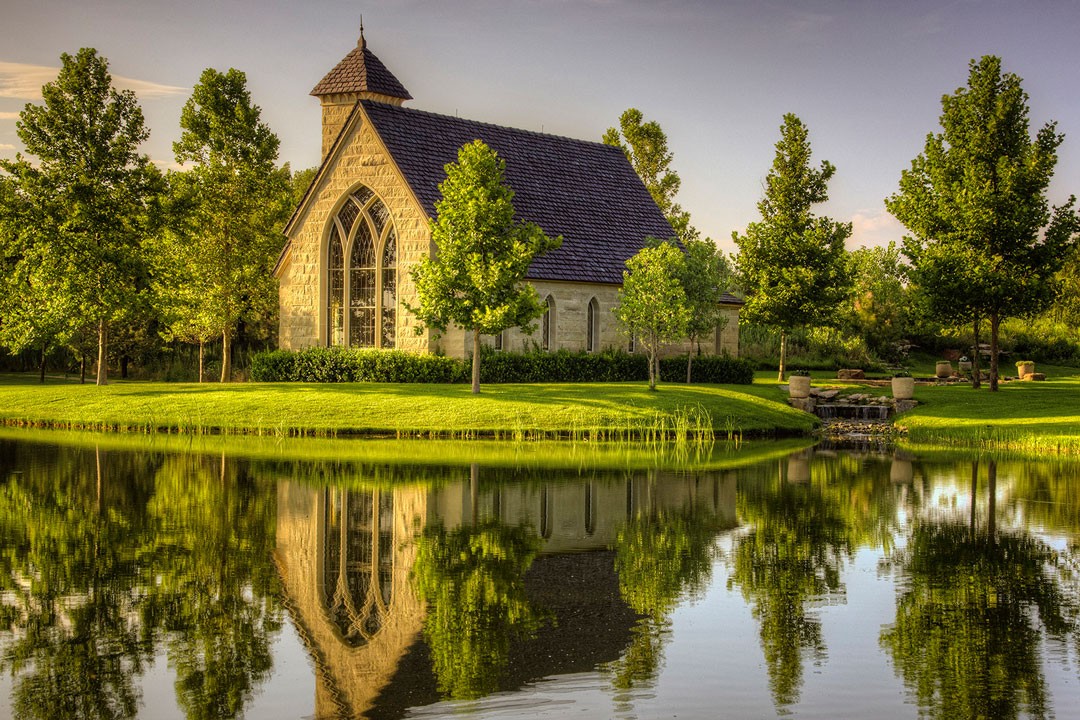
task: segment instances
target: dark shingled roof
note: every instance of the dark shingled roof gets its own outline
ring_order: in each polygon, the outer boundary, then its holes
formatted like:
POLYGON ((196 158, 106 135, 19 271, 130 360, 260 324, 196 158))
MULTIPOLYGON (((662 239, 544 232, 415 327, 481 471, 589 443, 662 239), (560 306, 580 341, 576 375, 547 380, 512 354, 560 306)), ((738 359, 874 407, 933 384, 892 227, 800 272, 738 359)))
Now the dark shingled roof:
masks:
POLYGON ((437 185, 445 178, 445 165, 456 161, 459 147, 479 138, 506 160, 505 180, 515 192, 514 205, 518 218, 538 224, 548 236, 562 235, 563 246, 534 260, 527 277, 538 279, 621 284, 625 261, 643 247, 645 237, 668 238, 674 232, 619 147, 498 126, 369 101, 361 101, 361 105, 429 216, 435 217, 434 203, 441 198, 437 185))
POLYGON ((345 93, 369 92, 407 100, 413 98, 401 83, 367 47, 362 34, 358 45, 343 58, 315 87, 310 94, 316 96, 345 93))

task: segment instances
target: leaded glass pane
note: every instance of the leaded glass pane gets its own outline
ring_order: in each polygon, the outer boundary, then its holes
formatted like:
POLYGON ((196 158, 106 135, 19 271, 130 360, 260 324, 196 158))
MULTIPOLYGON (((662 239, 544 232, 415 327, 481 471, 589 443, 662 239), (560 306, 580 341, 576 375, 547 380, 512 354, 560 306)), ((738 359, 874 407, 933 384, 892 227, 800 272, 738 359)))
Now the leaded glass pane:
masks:
POLYGON ((592 352, 596 351, 596 327, 597 313, 596 300, 594 299, 588 304, 587 317, 587 340, 586 347, 587 351, 592 352))
POLYGON ((389 231, 382 255, 381 320, 381 347, 386 348, 395 347, 396 334, 396 233, 392 226, 389 231))
POLYGON ((350 345, 354 347, 373 347, 375 336, 375 311, 373 307, 352 308, 350 315, 350 345))
POLYGON ((361 220, 357 226, 350 259, 350 314, 349 345, 356 347, 373 347, 375 343, 375 320, 376 284, 375 251, 370 231, 366 222, 361 220))
POLYGON ((327 337, 329 345, 344 345, 344 254, 336 225, 331 231, 328 250, 328 330, 327 337))
POLYGON ((353 193, 352 197, 360 207, 363 207, 374 195, 372 191, 366 187, 360 187, 353 193))
POLYGON ((385 205, 380 200, 376 199, 368 209, 368 212, 372 220, 376 230, 376 237, 381 237, 383 230, 389 219, 389 213, 385 205))
POLYGON ((348 236, 356 219, 360 212, 358 207, 352 201, 347 201, 341 209, 338 215, 338 218, 342 225, 345 235, 348 236))

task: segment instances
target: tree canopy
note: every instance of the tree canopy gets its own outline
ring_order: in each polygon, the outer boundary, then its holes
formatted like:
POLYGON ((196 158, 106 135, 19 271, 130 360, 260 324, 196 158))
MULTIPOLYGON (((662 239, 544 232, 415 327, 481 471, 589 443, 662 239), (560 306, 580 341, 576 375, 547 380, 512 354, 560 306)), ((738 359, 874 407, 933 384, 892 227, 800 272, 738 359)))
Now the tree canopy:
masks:
POLYGON ((611 127, 604 134, 602 139, 605 144, 620 147, 658 206, 674 229, 676 236, 682 240, 697 239, 700 232, 690 224, 690 215, 673 199, 681 187, 681 180, 676 172, 670 168, 674 156, 668 148, 667 136, 656 121, 645 121, 643 113, 635 108, 628 108, 620 117, 619 128, 611 127))
POLYGON ((749 225, 744 235, 732 234, 739 251, 736 260, 736 268, 747 294, 744 312, 747 318, 777 329, 781 333, 780 380, 784 379, 787 335, 795 328, 817 323, 831 323, 835 311, 847 296, 850 284, 844 245, 852 230, 851 224, 813 215, 812 207, 828 200, 827 185, 836 168, 826 160, 817 169, 811 167, 811 150, 806 127, 796 115, 788 113, 784 117, 774 161, 766 180, 765 195, 757 205, 762 219, 749 225))
POLYGON ((1017 75, 1002 72, 1001 60, 993 55, 970 61, 968 85, 942 98, 941 132, 927 136, 924 150, 901 175, 899 191, 885 201, 888 210, 914 234, 906 240, 904 250, 913 263, 912 277, 938 314, 956 313, 971 318, 986 317, 990 320, 991 348, 990 390, 998 389, 998 331, 1003 317, 1028 314, 1046 307, 1056 294, 1059 280, 1054 276, 1075 240, 1077 225, 1073 199, 1051 210, 1046 195, 1063 138, 1052 121, 1042 126, 1033 138, 1029 131, 1028 98, 1017 75))
POLYGON ((431 222, 431 238, 437 249, 434 256, 423 259, 411 273, 417 287, 418 307, 407 306, 421 321, 416 332, 422 332, 425 326, 445 331, 451 322, 473 335, 472 392, 479 393, 480 336, 497 334, 510 327, 520 326, 531 332, 530 323, 543 315, 546 309, 535 289, 523 282, 534 257, 561 245, 561 238, 549 238, 536 224, 519 222, 514 219, 513 191, 503 180, 505 161, 481 141, 477 140, 460 148, 457 162, 446 165, 446 179, 438 186, 443 198, 435 203, 436 217, 431 222))
POLYGON ((160 191, 160 174, 138 148, 149 134, 133 91, 114 89, 106 60, 88 47, 73 56, 65 53, 57 79, 42 87, 43 105, 27 104, 17 123, 18 136, 36 163, 17 155, 15 161, 0 161, 0 165, 9 175, 6 193, 14 195, 27 228, 9 236, 7 256, 5 296, 28 301, 27 313, 6 324, 5 343, 14 349, 60 339, 79 327, 95 326, 98 340, 98 384, 106 384, 109 326, 118 313, 135 305, 148 288, 148 269, 143 244, 158 219, 155 199, 160 191))
POLYGON ((260 118, 260 108, 253 104, 244 73, 233 68, 224 73, 210 68, 204 70, 181 114, 182 137, 173 146, 178 163, 193 165, 187 172, 173 174, 173 186, 187 212, 180 243, 171 245, 189 291, 186 296, 175 296, 171 325, 173 332, 186 339, 202 340, 211 330, 222 338, 221 382, 231 380, 231 345, 238 322, 249 316, 275 312, 276 286, 270 267, 283 241, 277 230, 291 209, 292 189, 289 169, 276 167, 279 139, 260 118))

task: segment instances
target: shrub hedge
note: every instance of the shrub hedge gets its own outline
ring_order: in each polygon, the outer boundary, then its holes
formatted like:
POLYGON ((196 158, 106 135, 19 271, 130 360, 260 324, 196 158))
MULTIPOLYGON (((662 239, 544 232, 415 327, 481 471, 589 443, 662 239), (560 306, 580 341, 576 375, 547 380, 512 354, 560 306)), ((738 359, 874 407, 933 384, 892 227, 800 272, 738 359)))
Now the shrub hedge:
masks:
MULTIPOLYGON (((441 356, 415 354, 397 350, 313 347, 298 351, 276 350, 257 354, 252 359, 250 378, 257 382, 388 382, 411 383, 462 383, 471 380, 471 363, 441 356)), ((615 350, 595 353, 561 351, 497 352, 485 348, 481 357, 481 383, 599 382, 646 381, 648 376, 647 357, 615 350)), ((692 364, 693 383, 751 384, 753 380, 753 365, 745 360, 723 356, 700 356, 692 364)), ((666 382, 685 381, 687 357, 683 356, 661 359, 661 379, 666 382)))

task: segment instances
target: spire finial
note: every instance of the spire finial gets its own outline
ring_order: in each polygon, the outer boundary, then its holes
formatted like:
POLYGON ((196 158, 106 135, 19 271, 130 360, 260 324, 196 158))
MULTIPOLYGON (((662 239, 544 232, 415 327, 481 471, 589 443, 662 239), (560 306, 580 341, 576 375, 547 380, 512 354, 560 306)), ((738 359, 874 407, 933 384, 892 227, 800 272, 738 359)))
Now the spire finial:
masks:
POLYGON ((364 29, 362 15, 361 13, 360 20, 360 35, 358 43, 358 46, 362 49, 366 47, 366 42, 364 36, 364 29))

